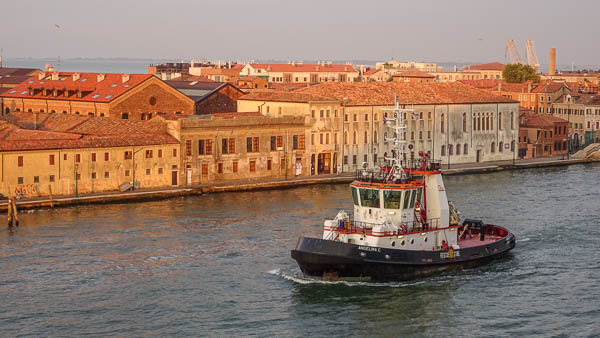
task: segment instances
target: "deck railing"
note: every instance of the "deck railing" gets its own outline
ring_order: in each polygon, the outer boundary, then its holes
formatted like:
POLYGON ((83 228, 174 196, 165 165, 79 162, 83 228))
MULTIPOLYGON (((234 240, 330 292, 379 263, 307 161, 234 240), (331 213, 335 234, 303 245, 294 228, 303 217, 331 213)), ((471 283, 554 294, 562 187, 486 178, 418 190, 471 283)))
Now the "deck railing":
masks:
POLYGON ((398 228, 398 230, 392 231, 373 231, 374 226, 379 224, 356 221, 348 221, 341 224, 341 222, 332 227, 326 228, 326 230, 347 234, 359 234, 377 236, 393 236, 411 233, 428 231, 434 229, 438 229, 440 226, 440 218, 428 220, 425 224, 416 221, 412 222, 402 223, 398 228))

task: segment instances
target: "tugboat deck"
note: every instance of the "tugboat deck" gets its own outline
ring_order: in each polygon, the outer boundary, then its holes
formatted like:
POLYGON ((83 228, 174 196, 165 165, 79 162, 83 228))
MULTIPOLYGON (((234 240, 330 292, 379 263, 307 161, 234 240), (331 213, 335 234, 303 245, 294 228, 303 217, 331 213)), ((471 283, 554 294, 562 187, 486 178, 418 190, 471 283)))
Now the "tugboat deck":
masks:
POLYGON ((461 239, 458 241, 458 245, 459 245, 461 249, 475 247, 485 245, 496 242, 502 238, 502 237, 487 235, 483 241, 480 240, 479 236, 474 236, 470 238, 461 239))

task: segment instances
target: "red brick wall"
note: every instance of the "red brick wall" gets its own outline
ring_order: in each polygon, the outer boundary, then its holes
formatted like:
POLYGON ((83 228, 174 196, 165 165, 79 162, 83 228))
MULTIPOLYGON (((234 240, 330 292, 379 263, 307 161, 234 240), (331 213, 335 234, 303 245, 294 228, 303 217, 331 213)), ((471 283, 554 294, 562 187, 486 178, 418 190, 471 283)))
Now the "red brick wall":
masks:
POLYGON ((133 89, 134 93, 131 95, 110 105, 110 117, 117 118, 121 118, 121 113, 128 113, 129 119, 140 120, 142 113, 146 114, 150 113, 154 116, 158 112, 171 113, 194 114, 194 102, 190 99, 185 99, 174 93, 170 88, 166 88, 167 84, 157 83, 152 83, 146 85, 142 84, 142 87, 133 89), (151 98, 155 98, 154 102, 151 98))
POLYGON ((234 88, 230 86, 225 86, 207 98, 196 105, 196 114, 207 114, 229 112, 237 112, 237 99, 244 94, 234 88))

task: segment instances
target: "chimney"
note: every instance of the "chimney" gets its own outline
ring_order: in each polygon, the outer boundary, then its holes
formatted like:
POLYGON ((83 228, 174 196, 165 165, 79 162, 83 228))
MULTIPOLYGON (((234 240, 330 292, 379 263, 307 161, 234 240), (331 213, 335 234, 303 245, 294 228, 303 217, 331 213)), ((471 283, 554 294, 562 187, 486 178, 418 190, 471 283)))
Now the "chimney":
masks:
POLYGON ((530 82, 528 82, 527 87, 527 92, 530 93, 531 93, 532 87, 532 83, 530 82))
POLYGON ((555 75, 556 73, 556 50, 555 48, 551 48, 550 50, 549 69, 548 75, 555 75))
POLYGON ((129 81, 130 77, 130 75, 128 74, 123 74, 122 77, 122 83, 124 83, 128 81, 129 81))
POLYGON ((53 72, 51 75, 51 80, 59 80, 59 74, 57 72, 53 72))
POLYGON ((97 77, 97 81, 100 82, 104 80, 105 78, 105 74, 98 74, 97 77))
POLYGON ((73 81, 75 81, 79 80, 81 76, 80 73, 74 73, 72 76, 73 81))
POLYGON ((54 67, 52 66, 48 66, 48 72, 54 72, 54 67))

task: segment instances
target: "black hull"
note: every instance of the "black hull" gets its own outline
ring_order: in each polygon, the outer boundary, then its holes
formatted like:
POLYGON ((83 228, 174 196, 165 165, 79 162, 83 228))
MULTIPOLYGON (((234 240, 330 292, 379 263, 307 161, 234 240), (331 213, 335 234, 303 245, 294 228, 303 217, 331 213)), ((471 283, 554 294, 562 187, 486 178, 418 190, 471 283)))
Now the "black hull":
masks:
POLYGON ((380 281, 408 280, 430 276, 441 272, 459 270, 481 266, 501 257, 515 247, 515 236, 511 233, 495 242, 480 246, 461 249, 452 252, 446 251, 418 251, 378 248, 345 243, 313 238, 301 237, 295 249, 291 251, 291 256, 297 261, 300 268, 305 275, 330 279, 343 278, 341 279, 355 278, 380 281))

